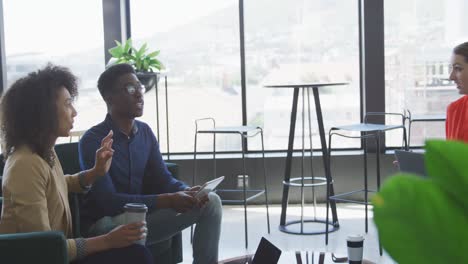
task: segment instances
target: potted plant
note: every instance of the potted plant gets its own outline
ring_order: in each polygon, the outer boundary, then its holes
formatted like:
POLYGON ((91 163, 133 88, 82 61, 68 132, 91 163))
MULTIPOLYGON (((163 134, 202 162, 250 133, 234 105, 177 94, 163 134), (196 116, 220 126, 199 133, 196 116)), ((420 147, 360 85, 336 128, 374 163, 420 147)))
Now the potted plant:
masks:
POLYGON ((409 263, 413 264, 426 263, 467 263, 468 259, 466 252, 468 248, 468 200, 465 195, 468 188, 468 176, 467 169, 468 145, 460 142, 435 140, 426 142, 425 164, 428 177, 424 178, 413 175, 401 173, 390 178, 373 198, 374 210, 374 218, 382 244, 397 263, 409 263))
POLYGON ((139 48, 134 47, 131 38, 130 38, 124 42, 126 43, 121 43, 117 40, 115 41, 117 45, 109 50, 109 52, 115 60, 114 64, 115 63, 127 63, 132 65, 135 69, 137 73, 137 76, 142 84, 146 86, 146 91, 148 91, 154 87, 156 83, 159 79, 159 72, 166 67, 156 58, 159 55, 160 51, 158 50, 150 52, 148 50, 147 43, 145 43, 139 48))

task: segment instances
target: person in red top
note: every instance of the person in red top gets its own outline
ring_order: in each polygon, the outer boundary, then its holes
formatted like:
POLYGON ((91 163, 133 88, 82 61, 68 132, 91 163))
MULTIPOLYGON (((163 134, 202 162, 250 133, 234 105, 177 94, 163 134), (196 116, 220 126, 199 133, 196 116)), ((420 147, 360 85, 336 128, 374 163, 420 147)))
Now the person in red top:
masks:
POLYGON ((453 49, 453 53, 451 59, 451 64, 452 68, 449 79, 454 81, 460 94, 464 96, 452 103, 447 107, 446 126, 446 136, 447 140, 459 140, 468 143, 468 70, 468 42, 464 42, 453 49))

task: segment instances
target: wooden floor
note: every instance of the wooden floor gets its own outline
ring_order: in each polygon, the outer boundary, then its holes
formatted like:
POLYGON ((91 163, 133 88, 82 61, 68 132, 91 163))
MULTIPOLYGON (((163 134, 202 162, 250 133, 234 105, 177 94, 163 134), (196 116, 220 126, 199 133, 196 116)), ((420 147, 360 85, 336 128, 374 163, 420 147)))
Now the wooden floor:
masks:
MULTIPOLYGON (((258 244, 262 236, 264 236, 283 251, 288 252, 299 250, 314 251, 319 252, 324 251, 329 252, 333 252, 340 256, 347 256, 346 237, 352 234, 363 234, 365 238, 364 245, 364 258, 372 261, 376 263, 396 263, 384 252, 383 256, 379 255, 377 235, 375 227, 372 220, 372 209, 369 210, 369 232, 365 235, 364 222, 364 206, 351 204, 339 204, 337 209, 340 226, 339 230, 330 234, 328 246, 325 246, 325 235, 293 235, 284 233, 278 230, 279 221, 281 210, 280 205, 276 205, 270 206, 271 233, 267 234, 266 219, 266 211, 264 206, 248 206, 248 220, 249 248, 245 250, 244 230, 243 207, 237 206, 223 206, 223 213, 222 230, 219 251, 219 256, 220 260, 242 255, 255 253, 258 244)), ((191 263, 192 257, 191 258, 192 250, 190 242, 190 229, 183 231, 184 263, 191 263)), ((292 220, 299 219, 300 213, 300 207, 293 205, 288 208, 288 215, 287 220, 292 220)), ((323 219, 325 215, 325 204, 319 204, 316 210, 317 218, 323 219)), ((309 206, 304 209, 306 218, 313 218, 313 207, 309 206)), ((316 229, 320 229, 324 228, 324 224, 309 224, 303 228, 316 229)))

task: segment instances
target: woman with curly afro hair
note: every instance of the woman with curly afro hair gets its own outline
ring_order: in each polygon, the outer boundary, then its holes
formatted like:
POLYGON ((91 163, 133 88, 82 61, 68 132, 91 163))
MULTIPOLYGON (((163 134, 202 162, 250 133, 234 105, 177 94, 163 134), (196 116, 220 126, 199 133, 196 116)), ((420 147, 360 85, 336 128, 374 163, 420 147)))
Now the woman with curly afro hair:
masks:
POLYGON ((93 182, 106 174, 111 164, 113 152, 112 145, 112 131, 101 141, 101 146, 96 152, 96 161, 93 168, 73 175, 64 175, 60 163, 54 150, 54 146, 58 137, 67 137, 73 127, 74 118, 77 114, 73 103, 78 94, 76 77, 66 68, 49 64, 45 68, 30 73, 13 84, 2 97, 0 108, 0 128, 6 160, 3 177, 2 189, 4 197, 0 222, 0 233, 16 233, 40 231, 62 231, 67 239, 68 259, 77 263, 152 263, 152 256, 144 246, 132 243, 146 236, 145 223, 141 222, 119 226, 105 235, 88 238, 72 238, 72 219, 68 199, 68 192, 86 192, 93 182))

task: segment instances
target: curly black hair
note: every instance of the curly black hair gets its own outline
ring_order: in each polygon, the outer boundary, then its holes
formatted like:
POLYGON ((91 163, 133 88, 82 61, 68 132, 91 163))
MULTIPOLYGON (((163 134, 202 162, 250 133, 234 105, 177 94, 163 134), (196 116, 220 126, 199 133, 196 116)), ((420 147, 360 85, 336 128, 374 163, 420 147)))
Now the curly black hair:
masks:
POLYGON ((458 45, 453 49, 453 53, 457 55, 463 56, 466 63, 467 62, 468 64, 468 42, 465 42, 458 45))
POLYGON ((115 64, 107 68, 100 76, 98 80, 98 84, 97 85, 100 93, 104 100, 113 93, 115 83, 120 76, 130 73, 132 74, 136 74, 136 72, 132 65, 123 63, 121 64, 115 64))
POLYGON ((54 166, 54 161, 52 149, 55 143, 54 135, 58 132, 58 113, 57 105, 58 95, 61 88, 64 87, 68 90, 73 100, 78 96, 77 81, 77 77, 67 68, 53 65, 49 63, 44 68, 31 73, 13 83, 3 96, 0 105, 0 127, 1 135, 5 149, 3 150, 5 158, 12 154, 15 149, 22 145, 27 145, 35 153, 48 162, 50 166, 54 166))

